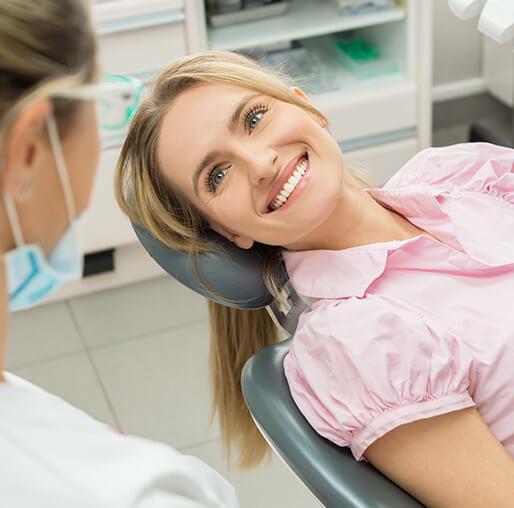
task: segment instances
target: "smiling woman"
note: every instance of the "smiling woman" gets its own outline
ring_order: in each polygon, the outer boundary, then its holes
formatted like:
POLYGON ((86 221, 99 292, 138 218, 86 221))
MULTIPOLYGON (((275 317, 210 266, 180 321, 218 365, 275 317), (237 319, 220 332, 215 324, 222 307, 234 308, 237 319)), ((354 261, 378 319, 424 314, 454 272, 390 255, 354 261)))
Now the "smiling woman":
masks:
MULTIPOLYGON (((382 189, 364 189, 346 167, 343 155, 327 129, 327 121, 300 90, 287 86, 281 78, 241 55, 210 51, 175 62, 156 79, 154 94, 138 110, 121 153, 116 176, 117 199, 126 213, 168 246, 194 254, 211 249, 203 234, 210 228, 245 250, 255 245, 265 258, 267 285, 274 292, 274 275, 283 260, 295 289, 310 302, 302 315, 284 369, 294 401, 316 431, 337 444, 350 447, 357 461, 367 459, 428 506, 511 506, 514 477, 514 326, 510 317, 514 270, 514 150, 483 144, 471 144, 423 151, 406 164, 382 189)), ((277 339, 275 329, 266 311, 241 311, 209 302, 211 329, 211 370, 214 389, 214 406, 219 412, 223 440, 238 444, 241 466, 249 466, 261 460, 266 448, 245 407, 240 388, 241 367, 252 354, 277 339)))
MULTIPOLYGON (((141 225, 168 246, 194 254, 212 249, 204 238, 204 232, 211 228, 245 250, 257 243, 264 260, 266 284, 276 295, 276 278, 280 275, 282 250, 332 249, 353 246, 394 235, 409 237, 420 231, 409 222, 379 206, 345 168, 342 152, 327 129, 327 120, 298 88, 291 87, 286 78, 239 54, 213 51, 187 57, 170 65, 155 81, 153 94, 140 107, 134 118, 119 158, 115 184, 118 203, 131 220, 141 225), (385 215, 374 221, 377 210, 385 215)), ((254 311, 235 310, 209 301, 211 328, 211 372, 214 389, 214 409, 218 410, 223 439, 228 453, 233 442, 239 450, 241 467, 253 465, 261 459, 266 447, 245 406, 240 385, 240 374, 246 360, 264 346, 276 341, 276 329, 265 309, 254 311)))

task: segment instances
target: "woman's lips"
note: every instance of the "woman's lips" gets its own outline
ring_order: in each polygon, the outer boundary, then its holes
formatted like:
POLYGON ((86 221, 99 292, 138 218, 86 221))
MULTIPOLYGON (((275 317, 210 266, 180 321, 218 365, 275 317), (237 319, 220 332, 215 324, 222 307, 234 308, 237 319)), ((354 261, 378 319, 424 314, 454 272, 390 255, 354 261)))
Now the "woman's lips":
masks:
POLYGON ((298 183, 285 202, 280 206, 270 213, 277 213, 286 209, 293 204, 296 200, 298 196, 300 196, 304 189, 308 184, 310 180, 311 176, 311 167, 310 163, 307 158, 307 167, 304 174, 301 178, 298 183))
MULTIPOLYGON (((283 190, 285 185, 296 170, 299 164, 304 157, 306 159, 308 165, 308 156, 306 152, 304 152, 291 160, 285 167, 279 177, 276 181, 271 188, 266 201, 266 209, 267 213, 274 211, 271 207, 277 198, 277 197, 283 190)), ((294 192, 294 190, 290 193, 294 192)))

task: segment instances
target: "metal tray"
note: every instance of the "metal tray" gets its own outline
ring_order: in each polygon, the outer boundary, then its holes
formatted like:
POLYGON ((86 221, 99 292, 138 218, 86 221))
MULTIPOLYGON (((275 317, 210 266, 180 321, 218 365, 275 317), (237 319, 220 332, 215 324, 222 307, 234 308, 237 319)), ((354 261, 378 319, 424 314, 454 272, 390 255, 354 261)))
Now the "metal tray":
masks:
POLYGON ((266 5, 258 6, 228 13, 208 15, 209 24, 214 27, 221 27, 260 19, 280 15, 287 11, 289 3, 287 0, 266 5))

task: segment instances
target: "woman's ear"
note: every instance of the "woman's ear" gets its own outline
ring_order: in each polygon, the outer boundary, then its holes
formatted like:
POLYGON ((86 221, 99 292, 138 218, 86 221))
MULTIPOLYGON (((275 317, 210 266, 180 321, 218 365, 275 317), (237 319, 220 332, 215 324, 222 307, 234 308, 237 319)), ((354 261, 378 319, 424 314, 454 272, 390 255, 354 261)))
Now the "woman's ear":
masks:
POLYGON ((254 245, 254 240, 244 236, 233 233, 228 230, 222 226, 213 222, 210 222, 209 225, 211 229, 225 238, 230 241, 236 244, 239 248, 244 249, 249 249, 254 245))
POLYGON ((311 102, 307 95, 300 89, 296 87, 291 87, 291 90, 304 100, 308 102, 311 102))
MULTIPOLYGON (((311 102, 308 96, 300 89, 296 87, 291 87, 291 90, 297 95, 310 104, 311 102)), ((317 122, 321 125, 321 127, 325 128, 327 127, 327 123, 317 116, 313 114, 313 116, 317 122)))
POLYGON ((49 149, 46 139, 46 118, 52 111, 52 104, 48 99, 36 101, 25 108, 16 118, 7 135, 3 157, 3 168, 0 183, 1 189, 12 197, 14 201, 21 202, 25 201, 30 197, 34 176, 40 167, 44 152, 49 149))

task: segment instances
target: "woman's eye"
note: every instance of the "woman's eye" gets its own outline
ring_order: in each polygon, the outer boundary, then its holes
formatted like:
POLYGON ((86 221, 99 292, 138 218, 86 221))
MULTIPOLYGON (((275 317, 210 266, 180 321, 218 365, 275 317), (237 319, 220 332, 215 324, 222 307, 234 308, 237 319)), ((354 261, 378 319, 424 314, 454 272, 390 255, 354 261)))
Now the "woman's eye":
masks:
POLYGON ((257 126, 257 125, 262 118, 264 114, 263 112, 260 112, 254 115, 253 115, 249 121, 249 128, 250 132, 254 130, 257 126))
POLYGON ((218 170, 215 174, 213 181, 216 186, 220 184, 226 174, 228 170, 218 170))
POLYGON ((223 181, 225 177, 229 170, 229 168, 223 168, 215 167, 209 172, 207 181, 208 187, 211 192, 215 192, 216 190, 223 181))
POLYGON ((247 131, 251 134, 258 125, 261 120, 269 108, 267 105, 257 105, 249 110, 245 117, 244 123, 247 131))

